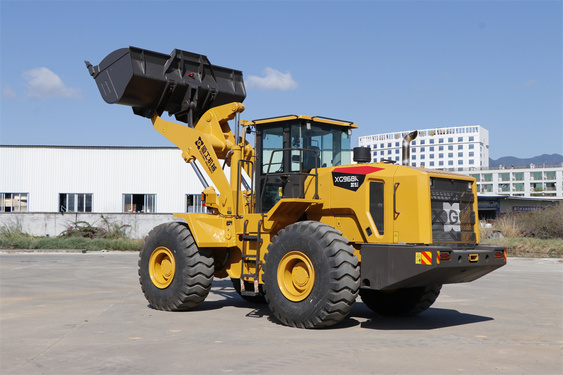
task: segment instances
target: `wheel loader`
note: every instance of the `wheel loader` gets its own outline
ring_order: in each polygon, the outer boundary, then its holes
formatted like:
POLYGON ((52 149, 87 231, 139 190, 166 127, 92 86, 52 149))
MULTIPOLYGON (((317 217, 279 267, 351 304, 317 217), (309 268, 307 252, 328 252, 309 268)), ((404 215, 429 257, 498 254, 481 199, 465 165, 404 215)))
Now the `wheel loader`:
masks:
POLYGON ((480 245, 475 179, 465 175, 408 166, 409 144, 417 135, 417 131, 403 135, 403 163, 370 163, 370 149, 358 147, 351 150, 351 133, 358 126, 351 122, 316 116, 290 115, 247 121, 240 118, 246 93, 241 71, 211 64, 206 56, 176 49, 169 55, 133 47, 113 51, 96 66, 85 62, 105 102, 131 106, 135 114, 150 119, 155 129, 179 148, 204 187, 201 196, 207 213, 176 213, 177 221, 156 226, 147 236, 140 252, 139 277, 142 290, 149 303, 156 309, 172 311, 193 309, 204 301, 210 291, 214 278, 230 278, 236 291, 246 300, 266 302, 274 316, 283 324, 301 328, 330 327, 346 318, 358 296, 376 314, 411 316, 428 309, 436 300, 443 284, 473 281, 506 264, 507 248, 480 245), (161 117, 166 112, 177 121, 170 121, 161 117))

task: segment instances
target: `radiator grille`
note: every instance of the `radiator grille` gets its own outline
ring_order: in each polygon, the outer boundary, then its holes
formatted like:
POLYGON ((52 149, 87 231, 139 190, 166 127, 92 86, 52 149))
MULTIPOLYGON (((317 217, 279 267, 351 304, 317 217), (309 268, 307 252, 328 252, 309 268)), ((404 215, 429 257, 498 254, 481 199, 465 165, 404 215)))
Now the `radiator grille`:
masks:
POLYGON ((472 244, 476 243, 476 235, 474 231, 474 225, 476 221, 476 214, 473 210, 473 204, 475 197, 471 189, 471 182, 461 180, 437 178, 431 178, 431 195, 432 225, 433 243, 455 243, 472 244))

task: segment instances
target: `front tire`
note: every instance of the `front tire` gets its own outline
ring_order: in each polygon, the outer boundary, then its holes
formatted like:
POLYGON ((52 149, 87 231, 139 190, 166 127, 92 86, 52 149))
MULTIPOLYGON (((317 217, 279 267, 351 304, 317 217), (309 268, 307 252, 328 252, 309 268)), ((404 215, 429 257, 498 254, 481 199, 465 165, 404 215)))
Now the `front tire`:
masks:
POLYGON ((214 261, 210 254, 206 254, 197 247, 187 225, 175 222, 158 225, 152 230, 147 237, 140 252, 139 264, 139 278, 142 290, 148 302, 157 310, 176 311, 193 309, 205 300, 210 290, 213 279, 214 261))
POLYGON ((414 316, 428 309, 436 300, 440 293, 442 284, 422 287, 404 288, 389 292, 376 290, 364 289, 360 289, 359 293, 362 300, 370 309, 379 314, 390 316, 414 316))
POLYGON ((329 225, 313 221, 304 221, 287 226, 274 237, 265 256, 264 275, 264 296, 274 316, 285 325, 301 328, 315 328, 331 326, 343 320, 351 310, 358 293, 360 282, 360 270, 358 260, 354 253, 354 249, 340 232, 329 225))

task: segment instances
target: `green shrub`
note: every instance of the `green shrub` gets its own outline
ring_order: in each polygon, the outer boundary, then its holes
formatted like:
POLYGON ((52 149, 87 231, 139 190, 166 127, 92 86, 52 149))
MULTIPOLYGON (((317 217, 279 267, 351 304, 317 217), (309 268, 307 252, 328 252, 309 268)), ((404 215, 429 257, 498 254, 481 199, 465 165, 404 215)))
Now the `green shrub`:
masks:
POLYGON ((36 237, 22 232, 20 228, 16 227, 4 227, 0 228, 0 248, 19 249, 79 249, 95 251, 100 250, 132 250, 139 251, 142 244, 142 240, 134 240, 124 237, 123 227, 115 226, 119 231, 114 230, 109 232, 102 228, 94 227, 85 222, 76 222, 57 237, 36 237))
POLYGON ((544 239, 563 238, 563 204, 556 204, 556 205, 542 209, 524 213, 511 213, 501 217, 493 222, 493 228, 501 232, 504 237, 514 238, 519 237, 534 237, 544 239))

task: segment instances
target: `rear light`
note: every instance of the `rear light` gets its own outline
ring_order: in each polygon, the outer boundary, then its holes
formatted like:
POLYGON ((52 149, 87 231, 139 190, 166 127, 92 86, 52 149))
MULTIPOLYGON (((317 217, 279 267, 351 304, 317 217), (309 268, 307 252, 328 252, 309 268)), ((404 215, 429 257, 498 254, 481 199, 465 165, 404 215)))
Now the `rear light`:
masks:
POLYGON ((440 260, 450 260, 450 253, 448 252, 440 252, 440 260))
POLYGON ((207 206, 206 205, 206 196, 204 192, 202 192, 201 195, 201 202, 203 207, 207 206))
POLYGON ((496 251, 495 254, 495 258, 498 259, 504 259, 505 262, 507 259, 507 251, 506 249, 502 251, 496 251))

